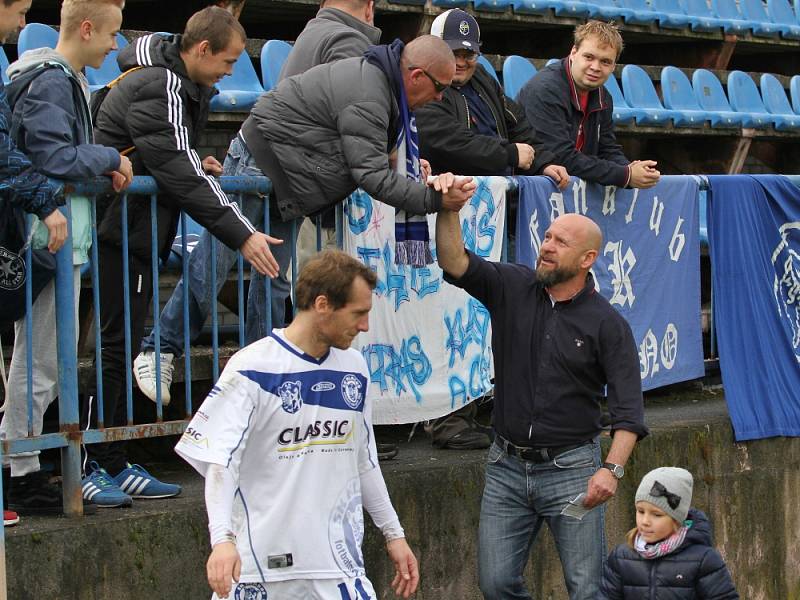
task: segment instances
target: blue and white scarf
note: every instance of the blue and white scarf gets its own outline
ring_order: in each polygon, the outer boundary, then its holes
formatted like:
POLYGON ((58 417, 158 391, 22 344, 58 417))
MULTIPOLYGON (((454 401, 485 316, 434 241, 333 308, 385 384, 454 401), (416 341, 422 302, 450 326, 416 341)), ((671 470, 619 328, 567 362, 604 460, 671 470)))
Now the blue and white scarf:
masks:
MULTIPOLYGON (((400 59, 405 44, 397 38, 391 45, 372 46, 365 53, 366 61, 382 69, 389 79, 400 110, 400 116, 395 147, 397 154, 395 169, 398 173, 415 181, 420 181, 420 163, 418 137, 414 114, 408 107, 400 65, 400 59)), ((427 219, 426 215, 412 215, 401 209, 396 209, 395 218, 395 264, 406 264, 415 267, 422 267, 433 263, 427 219)))

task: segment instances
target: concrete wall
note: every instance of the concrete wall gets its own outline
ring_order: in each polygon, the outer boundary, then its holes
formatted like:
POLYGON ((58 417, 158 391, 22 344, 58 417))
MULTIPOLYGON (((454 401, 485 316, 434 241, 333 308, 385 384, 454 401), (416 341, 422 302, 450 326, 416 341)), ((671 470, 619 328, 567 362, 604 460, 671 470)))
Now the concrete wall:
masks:
MULTIPOLYGON (((639 445, 608 513, 609 543, 618 544, 633 523, 633 497, 639 478, 650 469, 663 465, 687 466, 696 476, 694 505, 708 512, 714 524, 717 545, 728 563, 743 599, 754 600, 800 600, 800 556, 796 550, 800 534, 800 439, 774 439, 735 445, 724 409, 686 418, 694 410, 690 401, 663 408, 668 426, 651 425, 652 435, 639 445)), ((137 508, 133 511, 107 510, 79 525, 66 519, 39 520, 44 526, 7 533, 9 597, 15 600, 54 598, 66 600, 190 599, 211 597, 205 584, 204 565, 208 550, 200 482, 193 478, 183 498, 154 504, 151 510, 137 508)), ((420 562, 423 581, 417 600, 479 600, 476 570, 476 536, 483 477, 483 454, 432 451, 423 439, 404 448, 399 460, 384 464, 384 471, 396 507, 420 562)), ((566 598, 559 564, 548 532, 544 530, 532 551, 528 574, 538 600, 566 598)), ((365 544, 368 572, 381 598, 394 598, 389 586, 392 574, 379 534, 370 526, 365 544)))

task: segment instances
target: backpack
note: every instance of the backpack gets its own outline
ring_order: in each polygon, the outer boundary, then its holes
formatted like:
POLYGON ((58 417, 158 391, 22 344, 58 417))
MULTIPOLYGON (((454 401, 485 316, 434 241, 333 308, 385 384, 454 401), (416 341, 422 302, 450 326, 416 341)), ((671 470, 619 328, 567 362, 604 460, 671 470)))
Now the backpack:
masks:
MULTIPOLYGON (((96 123, 100 108, 105 99, 111 90, 115 87, 128 75, 133 72, 145 68, 142 66, 136 66, 127 70, 101 88, 96 90, 91 93, 90 110, 92 122, 96 123)), ((132 146, 120 152, 123 155, 128 155, 136 148, 132 146)))

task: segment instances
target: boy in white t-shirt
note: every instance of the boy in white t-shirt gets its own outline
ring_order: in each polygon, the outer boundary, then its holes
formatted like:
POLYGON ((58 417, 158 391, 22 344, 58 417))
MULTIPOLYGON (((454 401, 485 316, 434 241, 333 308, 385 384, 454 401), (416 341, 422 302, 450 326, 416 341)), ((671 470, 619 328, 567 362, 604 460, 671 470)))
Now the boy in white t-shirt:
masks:
POLYGON ((419 578, 416 558, 407 544, 378 465, 367 392, 369 373, 361 353, 349 347, 356 334, 367 329, 376 275, 357 260, 340 251, 325 251, 307 263, 298 279, 296 291, 298 313, 290 326, 250 345, 234 355, 175 449, 206 478, 205 493, 212 549, 206 570, 215 598, 227 598, 233 585, 234 598, 296 600, 369 600, 377 597, 364 571, 361 544, 363 537, 363 505, 387 540, 387 551, 397 570, 392 585, 397 595, 407 598, 415 592, 419 578))

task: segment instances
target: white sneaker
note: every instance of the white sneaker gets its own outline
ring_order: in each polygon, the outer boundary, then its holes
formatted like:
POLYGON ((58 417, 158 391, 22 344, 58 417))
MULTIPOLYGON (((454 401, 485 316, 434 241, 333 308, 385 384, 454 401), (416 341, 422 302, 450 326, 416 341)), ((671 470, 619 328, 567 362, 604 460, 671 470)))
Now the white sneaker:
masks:
MULTIPOLYGON (((133 366, 133 372, 139 389, 153 402, 157 402, 156 385, 156 376, 155 351, 144 351, 139 354, 134 361, 133 366)), ((161 393, 162 405, 167 406, 170 402, 170 388, 172 381, 174 368, 173 363, 174 355, 171 353, 161 353, 161 393)))

